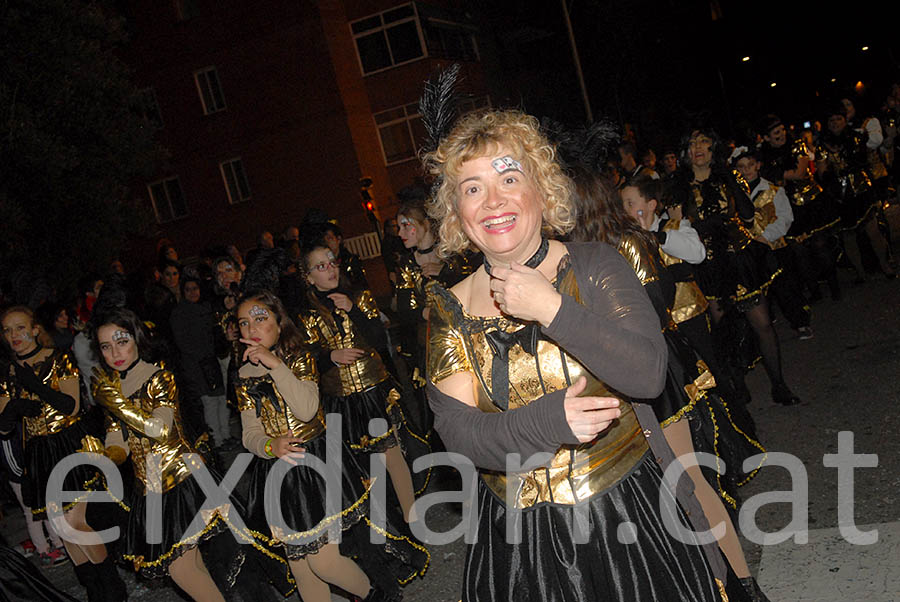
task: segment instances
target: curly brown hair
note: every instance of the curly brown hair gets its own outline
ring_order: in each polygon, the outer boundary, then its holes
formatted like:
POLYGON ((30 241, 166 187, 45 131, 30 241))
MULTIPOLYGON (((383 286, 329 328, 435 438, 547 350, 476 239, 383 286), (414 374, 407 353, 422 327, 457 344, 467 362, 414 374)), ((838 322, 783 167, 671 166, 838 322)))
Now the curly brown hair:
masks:
POLYGON ((458 200, 458 179, 462 165, 467 161, 498 152, 501 148, 522 163, 524 173, 533 181, 542 198, 543 208, 543 228, 546 234, 565 234, 574 227, 576 218, 570 199, 572 191, 570 180, 562 171, 556 157, 556 150, 542 133, 537 119, 520 111, 512 110, 489 110, 469 114, 460 119, 448 136, 442 140, 437 150, 424 156, 425 163, 430 173, 441 180, 437 192, 427 203, 428 214, 438 225, 438 255, 445 258, 471 248, 471 243, 462 228, 457 210, 458 200))

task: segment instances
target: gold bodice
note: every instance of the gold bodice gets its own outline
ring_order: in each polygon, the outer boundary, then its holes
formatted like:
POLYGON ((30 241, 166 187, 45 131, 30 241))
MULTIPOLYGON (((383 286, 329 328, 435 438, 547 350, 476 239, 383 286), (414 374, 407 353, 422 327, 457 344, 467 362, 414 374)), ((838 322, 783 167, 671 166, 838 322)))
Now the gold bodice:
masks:
POLYGON ((179 408, 178 395, 174 375, 161 367, 141 386, 132 394, 126 397, 122 392, 118 372, 111 373, 95 369, 93 384, 94 399, 109 412, 112 418, 107 430, 122 428, 126 433, 135 475, 144 487, 144 491, 166 492, 190 476, 190 468, 183 454, 195 454, 196 450, 185 439, 179 408), (171 408, 172 423, 160 433, 152 432, 147 426, 156 408, 171 408))
POLYGON ((868 159, 867 151, 864 140, 858 132, 851 131, 846 134, 846 139, 841 141, 837 146, 831 146, 824 141, 820 142, 816 150, 817 160, 827 162, 828 168, 841 184, 842 191, 845 195, 848 189, 854 195, 859 195, 869 190, 872 186, 870 177, 866 170, 868 159))
MULTIPOLYGON (((24 437, 26 441, 35 437, 51 435, 62 431, 77 422, 81 417, 77 414, 73 416, 65 414, 52 406, 44 402, 36 395, 26 389, 17 386, 13 377, 13 367, 9 366, 9 376, 0 385, 0 397, 32 399, 40 403, 40 413, 34 417, 24 416, 24 437)), ((79 378, 79 372, 70 354, 66 352, 55 351, 44 360, 36 363, 31 366, 43 384, 57 391, 60 391, 60 381, 79 378)))
MULTIPOLYGON (((566 445, 558 449, 549 467, 516 474, 509 483, 505 474, 484 470, 479 472, 486 485, 501 499, 506 499, 508 486, 516 507, 528 507, 539 503, 574 504, 587 500, 613 486, 641 460, 648 447, 633 411, 626 398, 595 377, 576 360, 551 341, 539 339, 534 357, 517 344, 509 348, 509 385, 508 408, 513 409, 525 406, 545 394, 566 388, 580 376, 586 376, 588 385, 583 395, 612 396, 623 400, 621 416, 593 442, 580 445, 566 445)), ((454 296, 440 286, 431 289, 432 312, 430 317, 427 356, 428 376, 436 384, 456 372, 468 372, 473 376, 474 396, 478 409, 485 412, 503 411, 491 398, 493 353, 487 336, 494 331, 515 332, 525 328, 524 324, 501 317, 478 317, 467 314, 454 296)), ((573 273, 569 271, 559 290, 575 287, 569 293, 579 299, 573 273)))
MULTIPOLYGON (((330 395, 343 396, 363 391, 386 380, 389 376, 384 364, 379 354, 368 342, 363 339, 347 312, 340 309, 330 312, 320 305, 301 316, 301 322, 309 345, 327 350, 335 350, 349 348, 363 349, 364 355, 351 364, 336 365, 331 362, 318 368, 320 375, 319 385, 322 391, 330 395)), ((353 303, 369 320, 378 316, 378 309, 373 297, 367 289, 356 294, 353 303)))
MULTIPOLYGON (((273 438, 285 436, 299 437, 309 441, 325 433, 324 415, 321 406, 312 420, 305 422, 295 416, 279 391, 270 374, 257 377, 240 377, 235 385, 236 397, 239 411, 254 410, 257 415, 267 436, 273 438)), ((298 380, 309 380, 314 382, 318 379, 315 362, 308 350, 291 355, 285 362, 298 380)))
MULTIPOLYGON (((672 319, 677 325, 703 313, 709 307, 709 302, 695 280, 675 280, 675 296, 672 308, 672 319)), ((660 254, 663 266, 667 267, 684 263, 682 259, 669 255, 660 248, 660 254)), ((663 227, 663 231, 678 231, 680 224, 680 219, 669 219, 663 227)))

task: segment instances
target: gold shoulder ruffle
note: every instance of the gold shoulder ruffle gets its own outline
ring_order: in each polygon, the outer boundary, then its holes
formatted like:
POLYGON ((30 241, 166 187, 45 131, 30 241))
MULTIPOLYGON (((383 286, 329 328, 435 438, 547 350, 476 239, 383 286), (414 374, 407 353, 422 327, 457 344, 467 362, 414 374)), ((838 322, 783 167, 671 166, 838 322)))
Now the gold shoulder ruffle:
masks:
POLYGON ((287 363, 295 377, 299 380, 306 380, 318 382, 318 373, 316 363, 314 358, 310 351, 304 349, 293 354, 287 358, 287 363))
POLYGON ((617 248, 618 252, 627 260, 638 277, 642 285, 658 280, 659 276, 656 266, 651 260, 651 254, 645 243, 633 235, 628 233, 620 241, 617 248))
POLYGON ((367 288, 358 293, 355 302, 356 305, 365 316, 370 319, 373 319, 377 317, 379 313, 378 307, 372 294, 367 288))
POLYGON ((450 297, 451 293, 439 286, 429 287, 429 304, 431 308, 429 317, 426 354, 427 375, 432 382, 437 383, 457 372, 474 371, 470 360, 467 355, 463 337, 453 325, 452 313, 462 313, 462 308, 458 302, 450 297))
POLYGON ((151 376, 146 386, 147 396, 152 400, 153 408, 160 407, 168 407, 177 408, 178 395, 174 374, 166 370, 160 370, 151 376))

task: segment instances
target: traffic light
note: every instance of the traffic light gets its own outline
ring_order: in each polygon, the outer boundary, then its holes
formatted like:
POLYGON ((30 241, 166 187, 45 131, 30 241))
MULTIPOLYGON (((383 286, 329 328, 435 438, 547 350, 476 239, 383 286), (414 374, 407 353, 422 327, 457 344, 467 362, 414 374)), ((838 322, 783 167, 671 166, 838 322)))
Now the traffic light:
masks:
POLYGON ((371 177, 364 177, 359 180, 361 198, 363 208, 366 212, 369 221, 375 226, 377 232, 377 226, 378 220, 374 212, 375 208, 371 191, 373 184, 371 177))

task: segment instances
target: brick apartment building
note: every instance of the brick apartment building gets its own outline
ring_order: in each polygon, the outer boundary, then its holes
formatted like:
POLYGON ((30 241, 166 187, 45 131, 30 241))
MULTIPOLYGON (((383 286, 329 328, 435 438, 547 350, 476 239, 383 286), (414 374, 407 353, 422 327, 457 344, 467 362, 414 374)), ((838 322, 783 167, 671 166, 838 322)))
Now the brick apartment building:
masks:
POLYGON ((277 235, 287 225, 297 225, 309 208, 319 207, 338 220, 349 237, 373 230, 361 203, 359 178, 370 177, 377 216, 382 219, 394 215, 396 192, 422 173, 416 154, 423 132, 416 105, 425 80, 446 64, 459 61, 463 69, 464 109, 490 103, 479 54, 478 29, 463 10, 464 2, 453 0, 399 3, 395 0, 170 0, 166 2, 127 2, 123 11, 132 38, 122 58, 133 68, 135 81, 145 94, 148 115, 160 123, 160 140, 170 153, 168 164, 141 190, 156 216, 159 237, 171 239, 184 258, 196 254, 209 245, 234 243, 243 250, 254 246, 257 233, 267 228, 277 235))

